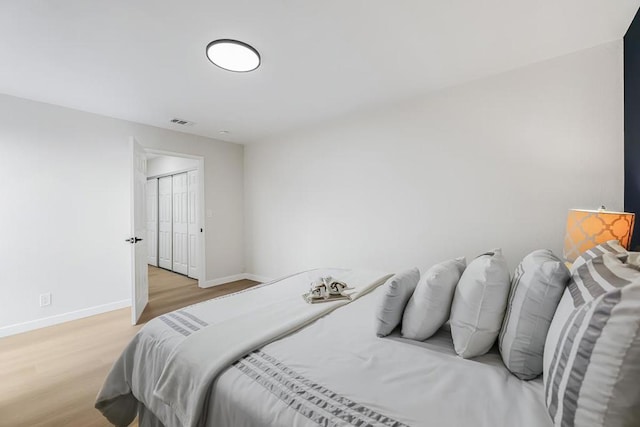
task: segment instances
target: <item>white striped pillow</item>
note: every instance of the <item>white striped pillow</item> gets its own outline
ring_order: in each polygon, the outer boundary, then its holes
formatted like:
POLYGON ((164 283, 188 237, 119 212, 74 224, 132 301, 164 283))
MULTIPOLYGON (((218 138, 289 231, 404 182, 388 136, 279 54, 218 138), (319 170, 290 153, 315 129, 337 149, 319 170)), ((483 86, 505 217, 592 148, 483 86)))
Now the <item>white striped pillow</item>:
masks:
POLYGON ((628 253, 626 249, 620 244, 618 240, 610 240, 606 242, 598 245, 584 252, 572 263, 571 268, 572 273, 579 267, 591 260, 607 253, 611 253, 615 255, 618 255, 624 258, 628 253))
POLYGON ((611 290, 622 287, 640 279, 640 271, 625 265, 621 259, 619 254, 605 253, 591 259, 574 269, 568 288, 574 301, 574 307, 578 307, 611 290))
POLYGON ((544 349, 553 352, 553 357, 544 377, 545 402, 555 426, 594 426, 619 427, 640 425, 640 341, 640 281, 620 288, 610 291, 574 310, 564 325, 556 345, 544 349))

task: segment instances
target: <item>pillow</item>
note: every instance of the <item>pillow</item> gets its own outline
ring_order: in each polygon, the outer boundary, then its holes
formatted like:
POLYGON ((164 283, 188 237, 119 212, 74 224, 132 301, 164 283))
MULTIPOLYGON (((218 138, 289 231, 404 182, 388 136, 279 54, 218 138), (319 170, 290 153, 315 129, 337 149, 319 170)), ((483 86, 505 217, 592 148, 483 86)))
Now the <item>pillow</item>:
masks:
POLYGON ((546 377, 548 371, 551 365, 551 361, 555 347, 558 341, 564 326, 574 309, 573 301, 570 292, 567 287, 564 292, 551 322, 546 338, 543 357, 543 377, 546 377))
POLYGON ((602 255, 606 253, 611 253, 615 255, 618 255, 624 259, 624 258, 628 253, 625 248, 621 246, 618 240, 611 240, 604 243, 596 246, 586 251, 579 256, 573 263, 571 267, 571 273, 573 273, 576 269, 590 260, 602 255))
POLYGON ((633 268, 640 269, 640 252, 633 252, 629 251, 627 256, 626 263, 627 264, 633 267, 633 268))
POLYGON ((619 427, 640 425, 640 388, 638 384, 640 377, 640 294, 640 281, 635 283, 608 292, 574 310, 564 324, 558 339, 551 343, 547 340, 545 351, 553 354, 549 368, 545 367, 544 380, 545 403, 555 426, 594 426, 619 427))
POLYGON ((423 341, 433 335, 449 318, 455 288, 466 266, 465 258, 461 257, 436 264, 421 276, 416 288, 405 309, 402 321, 402 337, 423 341))
POLYGON ((559 302, 567 285, 570 275, 569 270, 562 261, 549 250, 535 250, 526 256, 516 269, 511 285, 511 289, 506 312, 499 339, 500 352, 505 365, 517 377, 524 380, 532 379, 543 373, 543 355, 545 342, 550 325, 559 302))
POLYGON ((578 307, 613 289, 622 287, 640 278, 640 272, 636 269, 624 264, 620 258, 620 254, 609 253, 605 253, 587 261, 574 270, 568 287, 574 302, 574 307, 578 307))
POLYGON ((418 268, 414 268, 394 275, 383 285, 384 291, 376 313, 376 333, 378 337, 383 337, 389 334, 400 324, 405 306, 413 293, 420 278, 420 274, 418 268))
POLYGON ((563 328, 576 306, 574 295, 579 294, 578 301, 584 301, 585 297, 590 301, 594 299, 584 283, 590 283, 589 287, 600 296, 607 290, 612 290, 632 282, 640 281, 640 275, 634 266, 623 264, 617 255, 609 253, 593 259, 579 270, 574 272, 555 313, 548 332, 545 344, 543 366, 544 376, 549 371, 554 350, 560 337, 563 328), (604 272, 604 277, 596 274, 597 281, 592 279, 591 271, 596 270, 593 266, 594 260, 603 272, 603 266, 610 266, 606 269, 610 272, 612 268, 618 275, 629 278, 620 280, 616 274, 604 272), (605 277, 613 280, 617 287, 608 282, 605 277))
POLYGON ((509 274, 506 262, 499 248, 494 251, 481 255, 472 261, 464 271, 455 291, 450 318, 452 337, 456 353, 463 358, 470 358, 482 355, 489 351, 498 336, 503 320, 510 287, 509 274))

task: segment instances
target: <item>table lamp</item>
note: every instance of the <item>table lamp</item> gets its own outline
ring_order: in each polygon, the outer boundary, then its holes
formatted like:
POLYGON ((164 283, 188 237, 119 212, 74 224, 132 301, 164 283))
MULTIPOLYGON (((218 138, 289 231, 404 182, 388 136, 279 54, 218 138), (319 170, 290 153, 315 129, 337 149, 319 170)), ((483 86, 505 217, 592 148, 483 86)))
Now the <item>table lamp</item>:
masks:
POLYGON ((566 261, 571 263, 584 252, 599 244, 605 243, 610 240, 618 240, 623 247, 629 249, 630 242, 634 226, 635 214, 633 213, 607 211, 603 205, 599 210, 588 210, 570 209, 568 215, 563 254, 566 261))

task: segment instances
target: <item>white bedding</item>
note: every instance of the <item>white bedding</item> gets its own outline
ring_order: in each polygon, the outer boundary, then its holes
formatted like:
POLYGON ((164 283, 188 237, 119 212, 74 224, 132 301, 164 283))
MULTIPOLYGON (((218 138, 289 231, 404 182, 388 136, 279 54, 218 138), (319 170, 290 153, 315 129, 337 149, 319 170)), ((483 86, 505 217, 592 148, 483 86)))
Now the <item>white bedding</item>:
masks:
MULTIPOLYGON (((376 337, 374 326, 375 308, 382 288, 336 310, 302 329, 263 347, 222 371, 213 384, 208 404, 207 426, 310 426, 314 425, 459 426, 501 426, 544 427, 552 425, 543 402, 541 379, 525 382, 508 373, 496 351, 472 360, 464 360, 455 355, 448 330, 444 329, 423 343, 404 339, 395 334, 385 338, 376 337)), ((169 355, 172 341, 182 338, 162 333, 151 325, 148 329, 149 336, 140 337, 132 346, 139 347, 138 356, 131 355, 119 366, 114 367, 116 375, 121 371, 125 384, 131 382, 134 396, 143 403, 151 397, 154 382, 160 374, 158 369, 169 355), (165 351, 154 350, 154 358, 144 358, 145 348, 161 342, 167 343, 165 351)), ((210 302, 188 308, 187 312, 204 319, 212 317, 223 318, 239 313, 226 312, 223 304, 215 314, 207 311, 211 308, 210 302)), ((111 409, 131 407, 131 399, 124 398, 112 401, 104 400, 105 406, 114 405, 111 409)), ((168 409, 161 417, 170 420, 166 425, 179 425, 177 420, 170 418, 168 409)), ((155 424, 153 417, 141 419, 141 426, 155 424)), ((125 395, 126 385, 116 385, 112 387, 125 395)), ((244 307, 248 314, 252 307, 244 307)))

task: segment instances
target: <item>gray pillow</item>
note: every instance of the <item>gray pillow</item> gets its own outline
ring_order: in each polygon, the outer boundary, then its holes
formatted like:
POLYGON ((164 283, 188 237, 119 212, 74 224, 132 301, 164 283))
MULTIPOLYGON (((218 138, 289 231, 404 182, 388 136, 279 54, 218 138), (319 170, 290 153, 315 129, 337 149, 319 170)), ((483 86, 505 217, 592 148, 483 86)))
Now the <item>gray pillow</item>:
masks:
POLYGON ((499 339, 500 354, 507 368, 520 379, 526 380, 535 378, 543 372, 543 359, 544 345, 551 321, 568 282, 570 275, 568 268, 552 251, 544 249, 535 251, 526 256, 516 269, 512 282, 509 300, 499 339))
POLYGON ((424 273, 421 277, 416 288, 405 309, 402 321, 402 336, 406 338, 423 341, 431 336, 448 320, 455 289, 466 266, 465 258, 461 257, 436 264, 424 273))
POLYGON ((400 324, 403 314, 406 305, 414 291, 421 275, 416 267, 412 269, 399 273, 391 277, 383 286, 383 292, 376 314, 376 333, 378 337, 383 337, 389 334, 400 324))
POLYGON ((635 282, 620 288, 609 291, 575 309, 564 323, 558 339, 547 343, 544 352, 553 355, 548 369, 545 365, 544 380, 545 403, 555 426, 623 427, 640 425, 640 388, 638 384, 640 377, 640 294, 640 282, 635 282))
POLYGON ((481 255, 472 261, 464 271, 455 291, 451 312, 451 332, 456 353, 463 358, 470 358, 482 355, 490 350, 499 334, 503 320, 510 287, 509 274, 506 261, 499 248, 489 253, 481 255))

